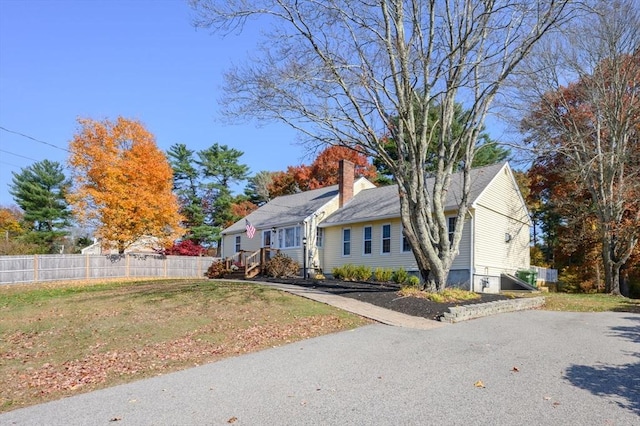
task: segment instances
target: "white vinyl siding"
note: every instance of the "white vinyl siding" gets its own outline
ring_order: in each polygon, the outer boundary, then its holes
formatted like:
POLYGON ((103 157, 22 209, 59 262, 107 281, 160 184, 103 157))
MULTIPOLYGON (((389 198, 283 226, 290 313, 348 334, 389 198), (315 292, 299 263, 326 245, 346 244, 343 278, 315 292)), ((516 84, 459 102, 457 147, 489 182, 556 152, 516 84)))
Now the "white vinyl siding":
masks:
POLYGON ((521 268, 528 268, 530 264, 529 245, 529 217, 525 207, 509 172, 505 168, 485 190, 477 201, 474 214, 476 235, 474 256, 475 270, 475 275, 498 275, 502 272, 513 272, 521 268), (511 236, 511 240, 507 243, 504 238, 507 233, 511 236))
POLYGON ((225 235, 223 236, 222 249, 222 253, 219 255, 224 258, 233 256, 237 251, 237 242, 239 238, 240 244, 240 249, 247 251, 255 251, 260 249, 262 242, 260 238, 256 238, 250 239, 246 236, 246 231, 241 233, 237 233, 225 235))
POLYGON ((351 241, 351 256, 347 258, 342 256, 343 228, 339 226, 324 228, 324 234, 325 244, 323 248, 322 262, 321 267, 326 273, 330 273, 334 267, 343 265, 347 263, 368 266, 374 270, 378 267, 396 269, 401 267, 409 271, 416 271, 417 267, 412 252, 402 253, 394 248, 401 246, 401 221, 397 220, 374 221, 370 224, 355 224, 350 227, 351 241), (379 250, 382 233, 382 224, 391 224, 391 244, 392 250, 391 254, 381 255, 379 250), (364 226, 372 226, 372 243, 373 247, 371 255, 364 255, 364 226))
MULTIPOLYGON (((470 221, 468 217, 464 222, 461 239, 458 250, 458 254, 454 260, 452 264, 452 270, 458 269, 462 269, 469 270, 471 259, 471 230, 470 221)), ((450 212, 446 215, 451 216, 456 212, 450 212)), ((450 218, 455 222, 455 216, 450 218)))

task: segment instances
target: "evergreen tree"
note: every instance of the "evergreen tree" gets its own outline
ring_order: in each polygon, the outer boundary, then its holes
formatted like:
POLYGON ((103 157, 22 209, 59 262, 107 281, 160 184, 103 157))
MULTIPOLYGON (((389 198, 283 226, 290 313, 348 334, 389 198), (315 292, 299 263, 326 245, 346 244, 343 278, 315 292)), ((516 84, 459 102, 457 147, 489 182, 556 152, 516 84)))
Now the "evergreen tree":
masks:
POLYGON ((64 173, 61 163, 44 160, 22 169, 18 174, 14 172, 10 192, 13 196, 16 203, 24 212, 23 219, 28 231, 23 237, 26 242, 37 244, 41 252, 50 253, 58 251, 56 241, 67 233, 65 229, 70 225, 70 212, 65 197, 70 184, 64 173))
POLYGON ((196 152, 188 149, 184 144, 173 145, 168 152, 169 159, 174 172, 174 188, 180 200, 182 214, 188 219, 184 226, 188 229, 186 238, 204 246, 216 245, 222 229, 232 223, 235 216, 232 210, 234 199, 231 193, 231 185, 246 179, 248 174, 248 166, 238 161, 244 152, 215 143, 211 147, 196 152))
MULTIPOLYGON (((503 149, 494 141, 490 137, 487 132, 481 132, 476 143, 475 153, 471 167, 474 168, 494 164, 506 160, 510 153, 509 149, 503 149)), ((464 134, 464 125, 468 120, 469 112, 464 110, 461 104, 456 104, 454 111, 450 138, 453 142, 464 134)), ((438 139, 441 131, 439 106, 430 109, 427 121, 427 133, 434 139, 438 139)), ((393 183, 390 170, 381 159, 377 158, 373 162, 378 171, 378 177, 376 183, 384 185, 393 183)), ((394 158, 398 159, 397 147, 393 138, 389 137, 386 140, 385 151, 394 158)), ((437 163, 436 153, 430 151, 427 155, 427 172, 433 172, 437 163)), ((461 160, 463 157, 464 153, 460 152, 456 155, 458 166, 455 171, 462 169, 464 165, 461 160)), ((422 118, 416 115, 416 122, 422 122, 422 118)), ((390 120, 397 126, 397 118, 390 120)), ((422 132, 422 126, 420 126, 418 131, 422 132)))
POLYGON ((204 209, 202 193, 200 188, 201 184, 200 173, 194 158, 194 151, 187 149, 186 144, 176 144, 171 146, 168 152, 169 161, 173 170, 174 188, 180 204, 180 211, 185 219, 184 226, 187 232, 183 239, 189 240, 196 244, 210 245, 215 239, 216 235, 216 231, 215 227, 207 223, 207 218, 204 209))

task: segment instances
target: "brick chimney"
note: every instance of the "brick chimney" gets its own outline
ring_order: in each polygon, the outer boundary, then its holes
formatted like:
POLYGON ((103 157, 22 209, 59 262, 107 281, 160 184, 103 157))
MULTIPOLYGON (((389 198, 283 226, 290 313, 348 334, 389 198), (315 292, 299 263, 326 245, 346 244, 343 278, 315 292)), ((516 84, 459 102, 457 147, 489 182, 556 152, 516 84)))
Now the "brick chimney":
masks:
POLYGON ((344 204, 345 204, 353 198, 354 187, 355 171, 354 163, 344 159, 339 161, 339 207, 342 208, 344 204))

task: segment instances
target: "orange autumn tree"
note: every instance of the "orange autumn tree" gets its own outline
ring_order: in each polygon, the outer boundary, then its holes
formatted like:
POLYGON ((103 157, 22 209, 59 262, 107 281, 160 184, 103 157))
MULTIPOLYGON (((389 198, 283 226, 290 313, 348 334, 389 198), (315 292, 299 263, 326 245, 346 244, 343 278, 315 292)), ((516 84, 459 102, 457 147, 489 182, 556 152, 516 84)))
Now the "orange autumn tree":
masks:
POLYGON ((163 247, 168 246, 183 233, 177 200, 172 191, 172 170, 165 155, 156 145, 154 136, 138 121, 118 117, 115 121, 104 120, 78 119, 80 127, 70 144, 70 164, 74 186, 69 199, 76 217, 82 222, 95 223, 97 236, 102 240, 104 248, 116 248, 120 254, 132 244, 144 238, 163 247))

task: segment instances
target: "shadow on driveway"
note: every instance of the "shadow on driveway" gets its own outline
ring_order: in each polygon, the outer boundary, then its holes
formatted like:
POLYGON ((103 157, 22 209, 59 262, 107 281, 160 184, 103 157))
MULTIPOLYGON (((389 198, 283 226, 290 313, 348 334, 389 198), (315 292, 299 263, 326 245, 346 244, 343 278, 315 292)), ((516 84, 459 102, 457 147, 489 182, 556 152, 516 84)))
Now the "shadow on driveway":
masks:
MULTIPOLYGON (((566 377, 573 385, 586 390, 597 396, 607 396, 613 398, 619 406, 640 415, 640 362, 620 365, 603 365, 599 366, 573 365, 566 370, 566 377)), ((612 336, 628 340, 640 344, 640 316, 628 316, 626 320, 634 321, 638 325, 612 327, 612 336)), ((640 353, 632 353, 635 357, 640 358, 640 353)))

